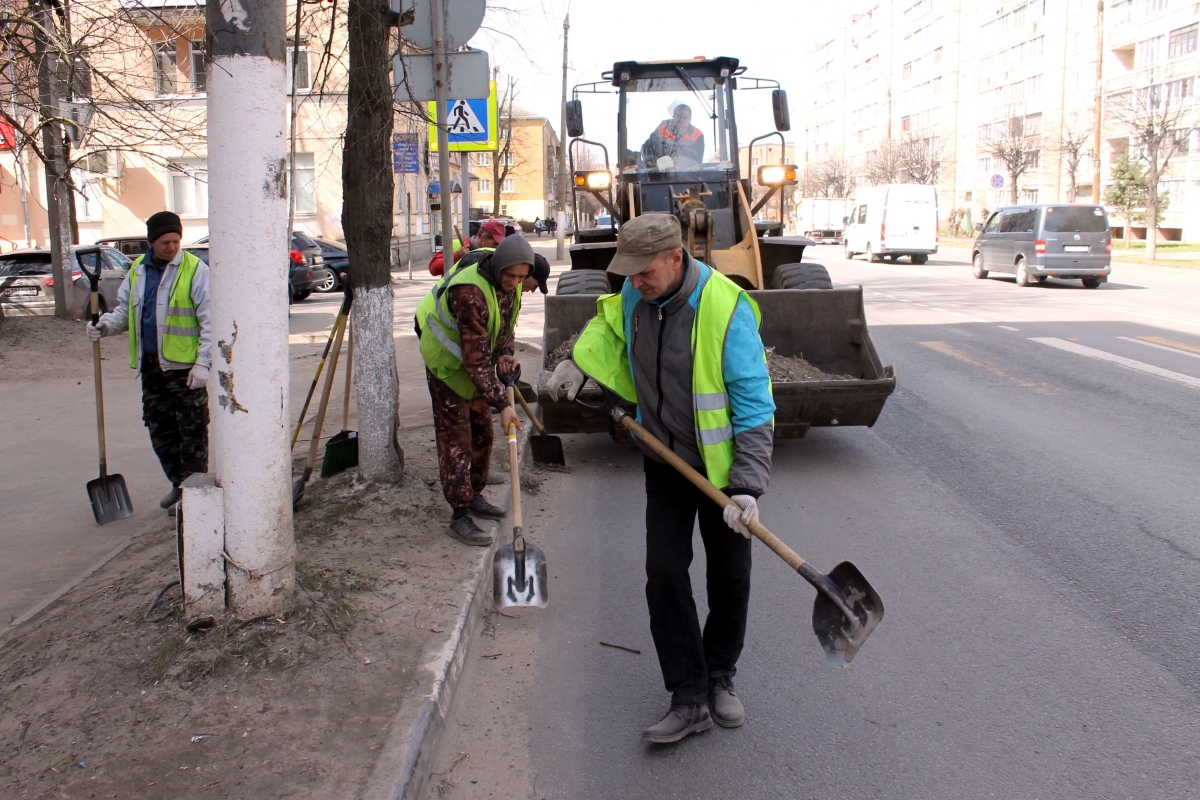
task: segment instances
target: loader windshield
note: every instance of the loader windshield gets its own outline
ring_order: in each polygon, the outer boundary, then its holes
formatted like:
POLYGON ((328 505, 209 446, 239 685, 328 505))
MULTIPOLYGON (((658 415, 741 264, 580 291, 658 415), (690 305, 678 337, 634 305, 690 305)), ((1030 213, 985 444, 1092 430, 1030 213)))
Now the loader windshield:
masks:
POLYGON ((620 132, 622 153, 621 169, 624 174, 639 174, 650 180, 670 180, 679 173, 707 173, 713 177, 734 170, 730 141, 731 100, 728 83, 720 84, 711 76, 692 75, 683 67, 675 67, 675 76, 633 79, 623 87, 621 99, 623 126, 620 132))

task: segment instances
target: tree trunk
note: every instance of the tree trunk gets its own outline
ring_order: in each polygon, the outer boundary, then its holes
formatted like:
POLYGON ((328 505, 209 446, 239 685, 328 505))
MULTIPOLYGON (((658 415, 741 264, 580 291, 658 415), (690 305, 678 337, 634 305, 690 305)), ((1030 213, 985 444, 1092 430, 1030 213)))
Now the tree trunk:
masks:
POLYGON ((349 0, 347 11, 349 54, 348 116, 343 159, 343 226, 348 250, 355 267, 350 273, 355 300, 351 316, 354 327, 354 376, 358 409, 359 474, 365 480, 392 481, 399 479, 404 462, 396 442, 398 403, 398 377, 393 336, 394 300, 390 269, 390 251, 394 181, 389 156, 393 121, 392 90, 389 77, 390 55, 389 5, 361 0, 349 0))
POLYGON ((1156 153, 1152 153, 1150 168, 1147 175, 1148 191, 1146 238, 1146 247, 1147 257, 1152 260, 1156 258, 1158 211, 1158 174, 1156 153))

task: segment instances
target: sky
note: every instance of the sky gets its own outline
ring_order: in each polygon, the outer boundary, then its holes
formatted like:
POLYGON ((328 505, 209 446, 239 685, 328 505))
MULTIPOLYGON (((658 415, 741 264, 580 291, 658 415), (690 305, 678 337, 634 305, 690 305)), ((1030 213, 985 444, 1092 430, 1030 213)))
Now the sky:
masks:
MULTIPOLYGON (((787 139, 792 143, 802 128, 806 76, 802 73, 805 49, 821 35, 821 29, 845 17, 846 0, 818 2, 811 0, 690 0, 668 3, 651 0, 502 0, 490 3, 483 27, 470 44, 490 52, 490 64, 516 80, 517 104, 531 113, 547 117, 557 132, 559 127, 562 78, 562 22, 569 8, 570 19, 568 86, 599 80, 615 61, 688 59, 698 56, 732 56, 748 67, 747 75, 777 79, 788 92, 794 130, 787 139)), ((769 92, 742 92, 737 101, 739 132, 743 145, 756 135, 773 130, 769 92)), ((583 105, 588 137, 600 139, 611 145, 615 138, 615 102, 585 94, 583 105)), ((664 104, 662 118, 669 116, 664 104)))

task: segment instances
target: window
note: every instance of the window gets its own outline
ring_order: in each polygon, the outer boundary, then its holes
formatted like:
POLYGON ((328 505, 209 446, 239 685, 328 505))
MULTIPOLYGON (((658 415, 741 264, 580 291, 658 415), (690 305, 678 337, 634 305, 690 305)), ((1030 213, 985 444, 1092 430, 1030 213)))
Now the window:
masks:
POLYGON ((208 213, 207 172, 206 159, 182 159, 172 164, 169 176, 170 195, 172 210, 181 216, 196 217, 206 217, 208 213))
POLYGON ((476 154, 477 160, 477 164, 480 166, 491 166, 491 152, 480 152, 476 154))
POLYGON ((1170 105, 1177 107, 1184 100, 1193 96, 1194 90, 1194 78, 1189 77, 1169 82, 1166 84, 1170 105))
POLYGON ((936 64, 940 63, 942 58, 942 47, 936 47, 933 52, 933 62, 936 64))
POLYGON ((1135 53, 1135 66, 1142 66, 1154 63, 1162 59, 1163 51, 1163 45, 1166 37, 1161 35, 1137 42, 1135 53))
POLYGON ((905 80, 911 78, 912 74, 912 62, 908 62, 903 65, 902 72, 902 76, 905 80))
POLYGON ((491 194, 492 190, 492 181, 489 179, 480 179, 478 183, 478 192, 481 194, 491 194))
POLYGON ((1188 154, 1190 151, 1192 132, 1190 129, 1178 129, 1172 131, 1174 144, 1177 152, 1181 154, 1188 154))
POLYGON ((178 90, 178 82, 175 40, 155 42, 153 58, 155 89, 157 95, 167 95, 176 94, 178 90))
POLYGON ((1030 136, 1040 135, 1042 128, 1042 117, 1041 113, 1027 115, 1024 119, 1024 129, 1025 135, 1030 136))
POLYGON ((982 174, 990 173, 991 169, 991 161, 990 157, 981 157, 977 159, 977 165, 978 171, 982 174))
POLYGON ((194 40, 190 42, 191 65, 191 81, 193 94, 206 94, 206 83, 207 79, 206 66, 206 55, 205 42, 201 40, 194 40))
POLYGON ((79 222, 101 222, 103 218, 100 201, 101 193, 101 187, 95 176, 91 173, 81 169, 71 169, 71 176, 76 192, 76 214, 79 222))
MULTIPOLYGON (((295 86, 297 90, 306 91, 310 89, 309 63, 308 48, 302 43, 298 49, 295 74, 295 86)), ((295 46, 293 41, 288 46, 286 59, 289 79, 291 79, 292 71, 293 54, 295 46)))
POLYGON ((1002 216, 1002 212, 995 212, 988 221, 983 232, 988 233, 999 233, 1002 216))
POLYGON ((1197 48, 1197 36, 1200 29, 1200 23, 1193 24, 1170 32, 1168 51, 1168 58, 1174 58, 1194 52, 1197 48))
POLYGON ((514 158, 511 150, 507 150, 501 154, 500 160, 501 166, 512 167, 514 163, 514 158))
POLYGON ((867 205, 863 205, 859 207, 858 211, 857 224, 865 224, 867 216, 867 205))
MULTIPOLYGON (((1038 199, 1038 188, 1027 188, 1021 189, 1019 193, 1021 202, 1030 204, 1037 203, 1038 199)), ((1033 226, 1034 222, 1031 220, 1029 225, 1024 232, 1033 232, 1033 226)), ((1036 211, 1026 212, 1030 214, 1036 219, 1036 211)))
POLYGON ((295 159, 295 178, 296 182, 295 209, 296 214, 315 214, 317 210, 316 189, 316 176, 314 156, 312 153, 296 153, 295 159))
POLYGON ((502 193, 509 194, 515 193, 515 182, 513 178, 507 178, 503 180, 501 189, 502 193))
POLYGON ((903 116, 901 119, 901 132, 907 132, 911 130, 911 116, 903 116))
POLYGON ((932 84, 932 93, 936 95, 940 94, 941 88, 941 78, 940 76, 933 79, 932 84))

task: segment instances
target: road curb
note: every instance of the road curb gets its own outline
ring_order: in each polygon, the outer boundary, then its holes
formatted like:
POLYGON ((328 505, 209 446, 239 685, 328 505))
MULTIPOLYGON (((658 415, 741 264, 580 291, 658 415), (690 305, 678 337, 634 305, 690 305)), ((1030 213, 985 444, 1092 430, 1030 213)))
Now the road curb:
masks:
MULTIPOLYGON (((462 601, 449 638, 439 643, 430 643, 422 653, 417 666, 418 692, 404 701, 389 728, 388 736, 363 796, 366 800, 419 800, 441 740, 446 717, 450 710, 467 655, 481 627, 481 611, 491 588, 492 559, 497 547, 506 542, 504 521, 497 524, 493 544, 481 553, 469 577, 460 584, 459 595, 462 601)), ((532 424, 520 434, 518 449, 519 469, 523 468, 532 424)), ((497 505, 511 512, 511 491, 497 505)))

